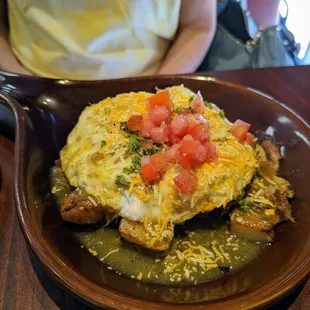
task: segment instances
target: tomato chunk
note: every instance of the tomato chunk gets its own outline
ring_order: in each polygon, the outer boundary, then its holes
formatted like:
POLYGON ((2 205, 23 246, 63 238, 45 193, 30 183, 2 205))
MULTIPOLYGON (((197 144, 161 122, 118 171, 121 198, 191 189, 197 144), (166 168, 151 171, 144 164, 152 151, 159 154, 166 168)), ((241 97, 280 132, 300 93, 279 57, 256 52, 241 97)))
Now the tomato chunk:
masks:
POLYGON ((195 140, 183 140, 180 149, 182 153, 187 155, 194 156, 197 150, 198 146, 200 143, 199 141, 195 140))
POLYGON ((247 136, 247 133, 251 125, 239 119, 238 118, 232 126, 231 129, 232 134, 241 142, 245 141, 247 136))
POLYGON ((192 114, 187 114, 189 115, 185 115, 185 120, 187 121, 189 128, 192 128, 200 124, 201 123, 199 119, 198 119, 192 114))
POLYGON ((126 124, 127 128, 132 131, 137 131, 141 129, 142 129, 143 121, 143 116, 141 115, 132 115, 129 119, 126 124))
POLYGON ((188 134, 192 136, 195 139, 199 141, 203 144, 209 141, 209 136, 208 129, 207 125, 204 125, 200 124, 192 128, 188 131, 188 134))
POLYGON ((168 142, 173 145, 180 142, 181 141, 181 137, 180 137, 176 135, 172 132, 172 127, 170 123, 165 129, 165 131, 168 137, 168 142))
POLYGON ((171 130, 172 134, 182 137, 187 134, 188 128, 189 126, 184 116, 182 115, 178 115, 171 121, 170 126, 171 124, 171 130))
POLYGON ((187 108, 185 108, 183 107, 180 114, 183 115, 187 115, 192 114, 190 110, 187 108))
POLYGON ((163 121, 167 121, 169 118, 171 113, 172 112, 168 111, 167 107, 163 106, 156 106, 150 110, 148 114, 151 120, 155 125, 159 126, 163 121))
POLYGON ((181 146, 177 151, 176 149, 175 157, 177 161, 183 168, 187 169, 191 168, 192 164, 192 157, 189 155, 185 153, 182 153, 181 148, 181 146))
POLYGON ((175 185, 180 192, 184 194, 190 193, 191 192, 197 187, 198 183, 198 179, 194 172, 190 170, 184 170, 180 172, 178 176, 174 178, 174 181, 175 185))
POLYGON ((246 138, 246 142, 250 144, 253 144, 254 140, 254 136, 250 133, 248 131, 246 138))
POLYGON ((151 162, 154 167, 161 172, 167 171, 171 166, 171 164, 169 156, 165 153, 156 153, 158 154, 153 154, 151 157, 151 162))
POLYGON ((191 105, 192 108, 194 112, 199 114, 203 114, 205 110, 205 108, 204 104, 203 99, 200 92, 198 90, 198 92, 194 99, 192 100, 191 105))
POLYGON ((207 153, 208 151, 207 147, 206 147, 200 143, 198 143, 195 154, 193 155, 192 162, 192 166, 196 166, 201 164, 205 162, 207 157, 207 153))
POLYGON ((173 145, 166 153, 166 155, 169 161, 174 161, 176 158, 176 153, 178 149, 179 149, 181 145, 177 143, 173 145))
POLYGON ((150 110, 154 108, 156 106, 163 106, 167 108, 169 110, 167 111, 172 111, 172 102, 169 90, 164 90, 148 98, 147 101, 148 110, 150 110))
POLYGON ((216 147, 208 141, 203 145, 197 140, 185 140, 183 139, 180 146, 175 153, 175 157, 178 162, 183 168, 187 169, 201 164, 205 162, 209 162, 213 160, 217 159, 216 147))
POLYGON ((153 163, 148 163, 142 166, 141 165, 140 171, 142 175, 143 180, 148 183, 156 181, 160 179, 160 174, 158 170, 151 164, 153 163))
POLYGON ((193 115, 197 121, 198 120, 200 123, 204 124, 207 124, 207 120, 200 114, 193 114, 193 115))
POLYGON ((206 160, 207 156, 207 151, 209 150, 198 141, 196 140, 183 140, 181 145, 180 152, 182 154, 182 158, 180 163, 183 167, 184 163, 187 167, 187 162, 189 162, 191 167, 196 166, 202 163, 206 160))
POLYGON ((182 140, 180 148, 176 151, 176 159, 183 168, 187 169, 193 166, 194 162, 194 158, 198 147, 199 142, 195 140, 182 140))
POLYGON ((151 159, 149 155, 145 155, 147 156, 142 156, 140 160, 141 166, 145 166, 147 164, 151 162, 151 159))
POLYGON ((214 160, 217 160, 218 158, 218 156, 216 150, 216 146, 213 144, 209 142, 205 144, 205 146, 207 150, 205 161, 206 162, 210 162, 214 160))
POLYGON ((194 140, 194 139, 191 135, 187 134, 187 135, 183 137, 183 141, 194 140))
POLYGON ((153 146, 153 141, 149 139, 145 139, 141 141, 141 146, 144 150, 148 150, 152 148, 153 146))
POLYGON ((159 143, 162 144, 166 142, 168 142, 168 135, 166 130, 164 129, 166 128, 158 127, 154 127, 153 129, 152 127, 150 134, 151 138, 155 143, 159 143))
POLYGON ((151 120, 147 119, 145 120, 143 120, 142 128, 140 129, 138 134, 143 137, 150 138, 151 134, 151 130, 155 127, 154 123, 151 120))

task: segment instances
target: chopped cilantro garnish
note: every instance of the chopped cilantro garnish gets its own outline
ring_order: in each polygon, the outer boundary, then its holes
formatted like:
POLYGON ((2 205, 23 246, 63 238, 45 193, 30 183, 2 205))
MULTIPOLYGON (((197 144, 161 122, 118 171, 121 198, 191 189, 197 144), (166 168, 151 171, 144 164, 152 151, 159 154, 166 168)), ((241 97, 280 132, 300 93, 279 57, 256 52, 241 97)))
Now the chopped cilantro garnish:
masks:
POLYGON ((190 107, 178 107, 174 109, 174 111, 176 114, 180 114, 182 112, 183 108, 188 110, 192 113, 194 113, 193 108, 189 106, 190 107))
POLYGON ((204 104, 206 108, 209 108, 210 106, 210 102, 206 101, 204 101, 204 104))
POLYGON ((131 135, 128 140, 127 145, 128 153, 131 154, 136 153, 134 152, 139 152, 140 148, 141 150, 140 140, 144 139, 136 135, 131 135))
POLYGON ((124 131, 130 133, 134 133, 130 130, 129 130, 126 124, 126 122, 120 122, 120 129, 124 131))
POLYGON ((225 114, 224 110, 220 110, 219 115, 220 117, 224 119, 225 118, 225 114))
POLYGON ((163 148, 163 152, 167 152, 169 149, 169 147, 165 145, 163 148))
POLYGON ((131 163, 132 161, 132 165, 129 169, 128 167, 123 168, 123 172, 127 174, 131 174, 140 169, 141 166, 140 161, 140 156, 136 155, 137 156, 132 157, 131 163))
POLYGON ((144 140, 144 138, 139 136, 135 134, 134 134, 131 136, 140 141, 144 140))
POLYGON ((141 141, 145 140, 146 141, 148 141, 146 138, 146 140, 144 138, 139 136, 135 133, 129 130, 127 127, 125 122, 121 122, 120 124, 120 128, 128 133, 129 133, 127 142, 127 153, 130 154, 135 154, 135 153, 141 156, 146 155, 151 155, 161 151, 161 147, 157 146, 154 143, 150 148, 146 149, 143 149, 141 145, 141 141))
POLYGON ((240 205, 240 209, 245 212, 247 212, 249 209, 249 207, 245 205, 240 205))
POLYGON ((189 101, 191 102, 196 96, 194 95, 190 97, 189 101))
POLYGON ((174 112, 177 114, 180 114, 183 108, 184 107, 179 106, 179 107, 174 108, 174 112))
POLYGON ((245 212, 249 210, 249 208, 246 204, 245 206, 245 202, 244 199, 240 198, 237 200, 237 202, 241 210, 245 212))
POLYGON ((139 170, 141 166, 140 159, 140 157, 139 156, 135 156, 132 158, 132 162, 134 169, 139 170))
POLYGON ((102 140, 101 143, 100 148, 102 148, 108 143, 106 141, 102 140))
POLYGON ((116 176, 115 184, 118 185, 122 186, 129 187, 131 183, 122 175, 117 175, 119 176, 116 176))
POLYGON ((123 167, 123 172, 127 174, 130 174, 134 172, 132 169, 133 168, 129 168, 125 167, 124 169, 123 167))
POLYGON ((157 144, 153 144, 151 148, 144 150, 143 151, 143 155, 151 155, 159 152, 163 149, 161 147, 156 145, 157 144))

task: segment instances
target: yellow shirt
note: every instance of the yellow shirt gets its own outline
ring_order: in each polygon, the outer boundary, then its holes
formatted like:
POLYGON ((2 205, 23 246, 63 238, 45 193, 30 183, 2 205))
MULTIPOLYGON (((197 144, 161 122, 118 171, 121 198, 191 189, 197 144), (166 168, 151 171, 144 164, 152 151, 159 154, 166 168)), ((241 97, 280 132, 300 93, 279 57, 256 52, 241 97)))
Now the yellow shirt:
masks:
POLYGON ((36 75, 47 77, 83 80, 103 79, 152 74, 157 72, 162 61, 177 30, 181 0, 12 0, 8 1, 9 7, 10 39, 13 52, 25 67, 36 75))

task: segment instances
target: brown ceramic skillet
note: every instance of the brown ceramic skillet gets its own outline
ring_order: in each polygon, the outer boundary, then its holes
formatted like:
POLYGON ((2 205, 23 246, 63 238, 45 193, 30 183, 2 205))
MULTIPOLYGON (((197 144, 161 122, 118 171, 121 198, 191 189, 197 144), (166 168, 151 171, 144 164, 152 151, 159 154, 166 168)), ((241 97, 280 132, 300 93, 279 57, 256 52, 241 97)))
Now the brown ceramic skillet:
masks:
POLYGON ((66 80, 52 80, 1 74, 1 89, 15 98, 20 104, 5 95, 0 96, 2 103, 14 113, 16 121, 15 186, 18 216, 27 242, 47 272, 61 285, 69 289, 86 302, 96 306, 114 309, 217 309, 234 310, 263 308, 277 301, 308 275, 310 268, 310 198, 309 181, 310 171, 309 154, 310 128, 301 118, 281 104, 264 95, 244 87, 205 77, 178 76, 150 77, 90 82, 74 82, 66 80), (144 90, 153 92, 156 86, 161 87, 183 84, 195 91, 200 90, 206 100, 214 102, 225 111, 228 118, 232 120, 240 118, 252 124, 252 130, 268 133, 282 145, 281 150, 284 157, 281 167, 281 175, 289 180, 296 191, 296 198, 293 202, 293 214, 297 223, 284 223, 278 227, 274 244, 265 250, 256 260, 240 271, 207 284, 188 287, 172 287, 143 284, 119 275, 105 268, 93 257, 80 247, 68 229, 63 226, 54 205, 46 203, 46 196, 51 188, 48 179, 49 171, 60 150, 64 145, 68 134, 76 122, 80 113, 87 104, 97 102, 103 98, 125 92, 144 90))

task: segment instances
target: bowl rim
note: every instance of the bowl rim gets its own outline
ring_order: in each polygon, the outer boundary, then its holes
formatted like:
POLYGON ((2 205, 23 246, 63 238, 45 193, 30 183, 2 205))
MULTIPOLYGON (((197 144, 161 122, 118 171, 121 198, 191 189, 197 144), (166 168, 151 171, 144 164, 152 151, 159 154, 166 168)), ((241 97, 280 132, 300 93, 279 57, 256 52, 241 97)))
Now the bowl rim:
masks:
MULTIPOLYGON (((59 257, 53 253, 52 249, 39 232, 33 223, 31 215, 28 209, 25 191, 25 179, 23 175, 25 164, 26 123, 29 121, 29 117, 18 102, 7 94, 0 92, 0 99, 9 106, 13 111, 16 123, 15 150, 14 179, 14 191, 17 213, 20 225, 26 240, 33 252, 50 276, 58 283, 72 292, 78 297, 90 304, 111 309, 159 309, 164 306, 167 309, 178 309, 180 305, 153 301, 128 295, 122 292, 102 286, 88 279, 84 276, 67 267, 59 257)), ((267 290, 260 288, 243 296, 238 296, 230 300, 221 301, 220 304, 214 302, 204 302, 195 304, 195 309, 254 309, 270 305, 274 303, 287 294, 305 278, 309 275, 310 269, 310 254, 295 270, 284 278, 279 279, 274 285, 268 285, 267 290)), ((94 84, 105 84, 122 82, 145 81, 159 78, 167 81, 175 79, 192 80, 201 80, 212 83, 219 84, 238 89, 240 91, 251 93, 278 104, 287 110, 309 130, 310 128, 306 121, 290 108, 272 97, 258 90, 237 84, 205 76, 187 75, 169 75, 160 77, 153 76, 96 81, 68 81, 68 86, 80 87, 91 86, 94 84)), ((192 309, 192 304, 182 304, 182 308, 187 309, 192 309)), ((48 79, 52 83, 58 83, 63 80, 48 79)))

